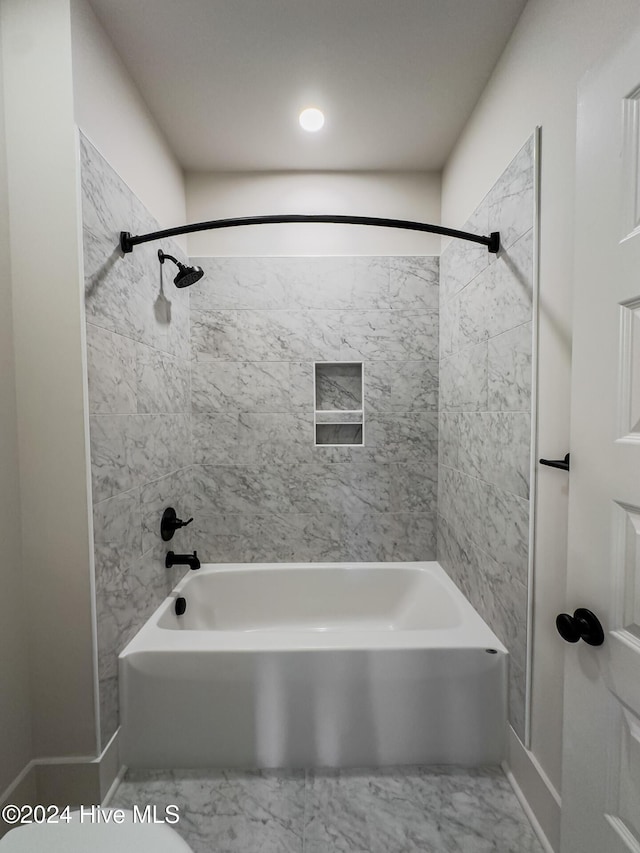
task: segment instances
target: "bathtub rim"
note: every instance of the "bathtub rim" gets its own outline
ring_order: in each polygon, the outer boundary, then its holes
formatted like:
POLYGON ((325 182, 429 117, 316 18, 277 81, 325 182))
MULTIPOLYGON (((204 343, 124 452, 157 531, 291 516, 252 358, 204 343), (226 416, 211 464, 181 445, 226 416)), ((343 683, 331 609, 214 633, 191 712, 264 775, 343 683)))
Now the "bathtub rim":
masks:
POLYGON ((204 563, 196 575, 255 571, 327 569, 412 570, 434 575, 453 597, 462 614, 462 624, 451 628, 398 630, 386 631, 371 629, 316 631, 283 627, 282 630, 256 631, 197 629, 180 629, 160 627, 158 622, 173 606, 176 598, 184 593, 194 575, 190 572, 183 577, 119 654, 120 660, 139 653, 215 652, 300 652, 318 650, 354 650, 367 651, 421 649, 493 649, 500 655, 508 655, 508 651, 437 561, 339 562, 306 563, 297 561, 272 563, 204 563))

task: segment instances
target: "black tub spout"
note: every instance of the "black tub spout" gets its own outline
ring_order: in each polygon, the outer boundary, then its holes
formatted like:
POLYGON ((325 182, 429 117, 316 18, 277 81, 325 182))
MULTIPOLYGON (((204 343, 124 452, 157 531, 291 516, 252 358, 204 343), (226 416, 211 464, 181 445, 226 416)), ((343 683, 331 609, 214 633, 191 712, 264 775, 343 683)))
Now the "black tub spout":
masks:
POLYGON ((167 569, 177 565, 187 565, 193 570, 198 570, 201 566, 200 560, 197 556, 197 551, 194 551, 193 554, 176 554, 172 551, 169 551, 166 556, 165 565, 167 569))

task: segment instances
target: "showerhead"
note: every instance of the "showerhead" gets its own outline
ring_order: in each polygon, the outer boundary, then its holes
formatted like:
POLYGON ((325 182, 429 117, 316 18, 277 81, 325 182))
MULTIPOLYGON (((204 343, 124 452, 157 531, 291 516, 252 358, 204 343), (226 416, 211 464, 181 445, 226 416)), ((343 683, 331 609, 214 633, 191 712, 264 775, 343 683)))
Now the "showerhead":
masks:
POLYGON ((184 288, 190 286, 203 277, 204 273, 201 267, 197 266, 186 266, 180 262, 174 257, 165 253, 160 249, 158 252, 158 257, 161 264, 164 264, 165 259, 172 260, 178 267, 178 272, 174 279, 175 286, 179 288, 184 288))
POLYGON ((186 266, 178 264, 180 268, 178 273, 174 279, 174 283, 178 288, 182 288, 190 286, 203 277, 204 273, 201 267, 195 266, 186 266))

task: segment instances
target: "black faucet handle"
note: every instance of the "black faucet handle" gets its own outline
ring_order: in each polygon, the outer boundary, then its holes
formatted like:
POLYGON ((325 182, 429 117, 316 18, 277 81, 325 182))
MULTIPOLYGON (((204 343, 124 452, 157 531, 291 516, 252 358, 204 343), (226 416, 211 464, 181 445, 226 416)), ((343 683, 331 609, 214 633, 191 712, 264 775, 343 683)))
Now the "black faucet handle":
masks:
POLYGON ((184 522, 178 518, 175 510, 173 507, 169 507, 164 512, 161 521, 161 537, 163 541, 167 541, 171 540, 176 530, 193 522, 193 517, 184 522))

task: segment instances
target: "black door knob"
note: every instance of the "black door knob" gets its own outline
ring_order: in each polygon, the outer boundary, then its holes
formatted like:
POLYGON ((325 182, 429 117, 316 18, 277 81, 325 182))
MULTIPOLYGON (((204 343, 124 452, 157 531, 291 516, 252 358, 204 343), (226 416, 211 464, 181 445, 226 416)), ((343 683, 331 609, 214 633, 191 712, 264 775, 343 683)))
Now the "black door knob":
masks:
POLYGON ((572 616, 565 613, 559 614, 556 619, 556 626, 559 633, 564 640, 570 643, 576 643, 581 639, 589 645, 598 646, 604 644, 604 632, 600 622, 593 612, 584 608, 578 608, 572 616))

